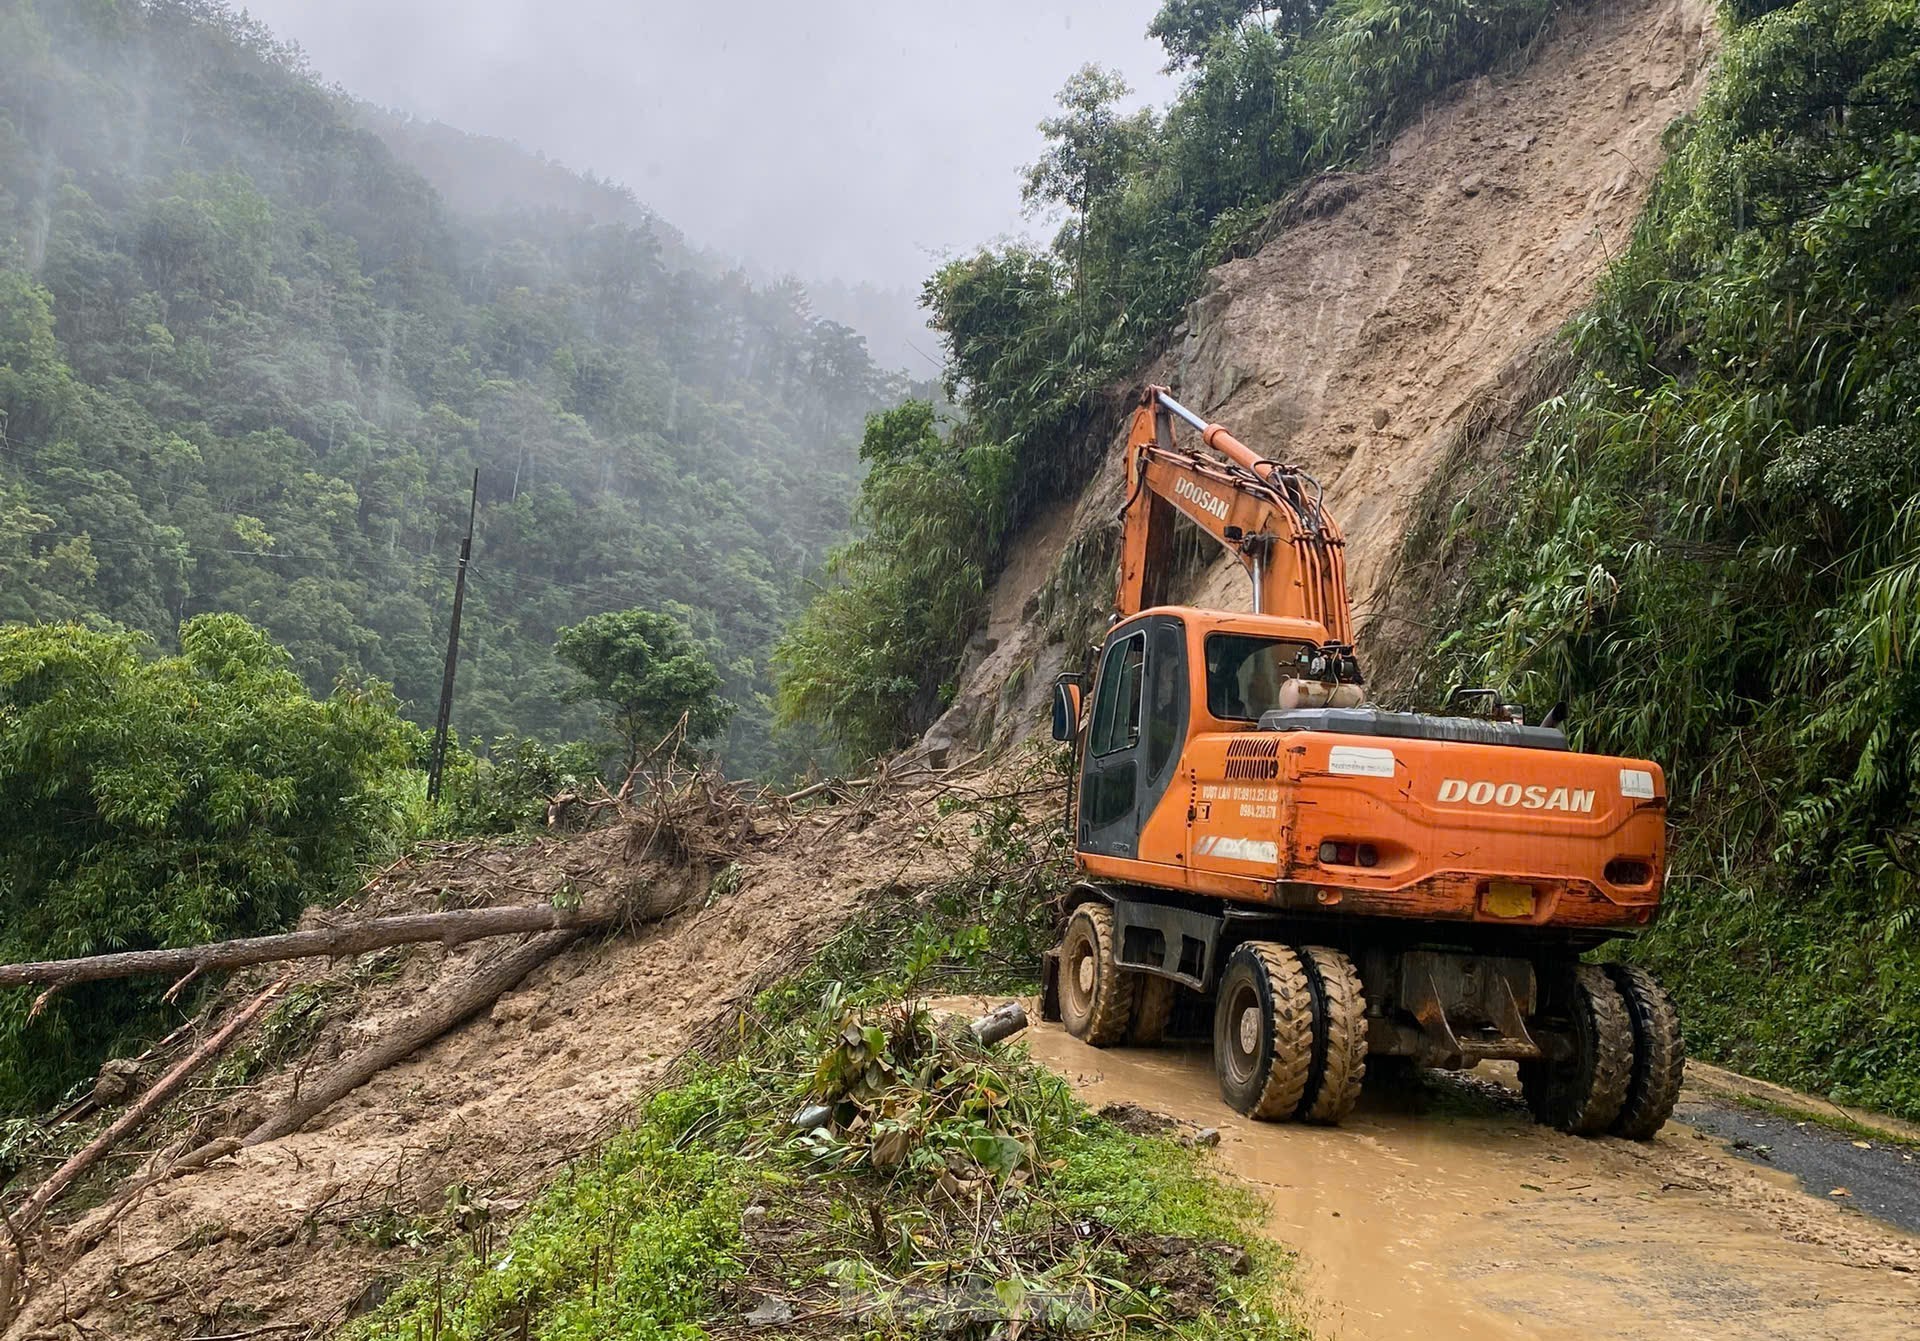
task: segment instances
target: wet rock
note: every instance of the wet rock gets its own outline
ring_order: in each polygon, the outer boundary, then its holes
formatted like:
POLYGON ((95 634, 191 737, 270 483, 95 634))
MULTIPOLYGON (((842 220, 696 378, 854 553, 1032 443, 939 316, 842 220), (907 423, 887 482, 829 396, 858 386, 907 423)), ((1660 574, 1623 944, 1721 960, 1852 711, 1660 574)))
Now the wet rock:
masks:
POLYGON ((744 1315, 743 1321, 755 1328, 783 1326, 793 1321, 796 1315, 792 1305, 783 1299, 769 1297, 763 1299, 754 1309, 744 1315))
POLYGON ((133 1059, 112 1059, 102 1065, 91 1092, 92 1100, 103 1107, 116 1106, 131 1098, 139 1086, 142 1075, 141 1065, 133 1059))

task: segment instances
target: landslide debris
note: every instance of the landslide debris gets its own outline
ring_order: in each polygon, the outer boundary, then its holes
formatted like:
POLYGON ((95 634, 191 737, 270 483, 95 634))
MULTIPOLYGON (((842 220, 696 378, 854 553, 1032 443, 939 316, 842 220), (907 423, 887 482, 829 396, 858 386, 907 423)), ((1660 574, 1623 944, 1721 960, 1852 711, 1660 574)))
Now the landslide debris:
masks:
MULTIPOLYGON (((943 741, 1005 739, 1035 730, 1055 672, 1074 668, 1111 604, 1126 406, 1144 382, 1169 383, 1183 401, 1266 454, 1316 475, 1348 538, 1348 570, 1364 654, 1374 682, 1418 631, 1418 571, 1432 555, 1400 555, 1429 482, 1513 432, 1554 374, 1546 362, 1553 334, 1589 300, 1601 269, 1629 235, 1664 156, 1663 133, 1700 97, 1717 36, 1708 0, 1613 0, 1563 11, 1523 67, 1466 83, 1392 140, 1366 170, 1325 174, 1276 207, 1258 252, 1218 267, 1164 348, 1092 418, 1107 431, 1106 468, 1077 498, 1041 516, 1015 544, 991 597, 988 627, 967 658, 955 707, 931 732, 943 741)), ((1246 608, 1246 578, 1235 562, 1195 551, 1184 599, 1203 606, 1246 608)))
MULTIPOLYGON (((960 819, 943 819, 933 803, 977 784, 927 779, 862 788, 860 799, 819 809, 715 803, 692 824, 637 801, 617 824, 526 841, 436 845, 373 881, 352 909, 358 916, 533 901, 570 905, 617 901, 665 919, 571 944, 480 1013, 372 1076, 291 1133, 229 1152, 218 1141, 252 1131, 338 1062, 406 1028, 435 994, 523 948, 519 940, 386 949, 335 965, 306 962, 267 1022, 141 1142, 155 1170, 118 1161, 95 1209, 54 1219, 28 1250, 28 1294, 6 1338, 71 1337, 73 1328, 132 1341, 273 1327, 321 1334, 367 1303, 367 1285, 402 1272, 422 1243, 412 1226, 443 1221, 451 1192, 483 1198, 500 1211, 523 1204, 561 1167, 620 1127, 673 1060, 707 1040, 756 993, 803 962, 869 901, 945 880, 965 861, 960 819), (211 1148, 216 1157, 173 1178, 142 1179, 185 1152, 211 1148)), ((238 1000, 270 980, 237 975, 227 994, 238 1000)))

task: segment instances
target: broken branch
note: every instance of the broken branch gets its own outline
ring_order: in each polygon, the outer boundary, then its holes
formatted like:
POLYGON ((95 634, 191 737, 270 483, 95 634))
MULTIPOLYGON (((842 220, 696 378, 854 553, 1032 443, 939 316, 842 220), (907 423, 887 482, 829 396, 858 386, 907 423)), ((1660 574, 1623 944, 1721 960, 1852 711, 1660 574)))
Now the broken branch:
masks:
POLYGON ((284 991, 292 976, 287 975, 258 995, 157 1081, 144 1095, 86 1146, 54 1171, 22 1205, 20 1221, 30 1227, 39 1221, 53 1202, 81 1175, 101 1159, 122 1138, 145 1123, 202 1067, 214 1058, 272 1002, 284 991))

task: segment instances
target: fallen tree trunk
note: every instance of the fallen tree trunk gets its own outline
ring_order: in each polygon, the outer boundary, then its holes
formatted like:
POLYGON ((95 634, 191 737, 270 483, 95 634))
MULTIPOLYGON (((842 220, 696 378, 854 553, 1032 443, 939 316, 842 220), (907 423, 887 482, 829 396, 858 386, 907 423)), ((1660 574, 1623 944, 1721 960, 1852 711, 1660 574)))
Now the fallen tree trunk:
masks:
POLYGON ((397 1062, 490 1005, 542 963, 570 945, 582 934, 582 927, 548 931, 480 966, 473 975, 434 999, 373 1044, 342 1059, 329 1070, 306 1085, 244 1138, 242 1144, 250 1147, 298 1131, 307 1121, 385 1068, 397 1062))
POLYGON ((398 944, 438 941, 450 946, 481 938, 565 929, 575 931, 613 922, 621 910, 563 910, 544 904, 481 908, 371 919, 346 925, 170 949, 122 952, 74 959, 0 965, 0 988, 30 985, 63 985, 129 976, 194 973, 311 957, 338 958, 398 944))
POLYGON ((247 1028, 285 990, 292 976, 281 979, 246 1004, 197 1047, 177 1063, 96 1138, 55 1170, 25 1201, 15 1222, 31 1229, 65 1190, 127 1135, 148 1121, 195 1073, 220 1054, 235 1037, 247 1028))

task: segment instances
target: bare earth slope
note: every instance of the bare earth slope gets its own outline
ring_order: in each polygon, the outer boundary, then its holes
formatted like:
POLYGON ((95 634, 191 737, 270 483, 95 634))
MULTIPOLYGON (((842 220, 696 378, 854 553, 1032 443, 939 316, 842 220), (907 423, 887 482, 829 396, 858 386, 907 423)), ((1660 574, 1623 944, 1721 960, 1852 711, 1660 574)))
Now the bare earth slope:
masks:
MULTIPOLYGON (((1663 158, 1662 135, 1701 93, 1715 35, 1707 0, 1604 0, 1560 20, 1521 70, 1472 82, 1397 137, 1375 167, 1321 179, 1290 206, 1291 223, 1254 256, 1217 268, 1168 350, 1142 377, 1172 384, 1183 401, 1264 453, 1314 473, 1348 536, 1351 591, 1362 622, 1380 607, 1415 503, 1463 428, 1511 418, 1545 342, 1590 299, 1599 270, 1627 239, 1663 158)), ((1008 578, 993 600, 995 651, 963 682, 961 702, 972 729, 1028 722, 1064 650, 1016 623, 1035 566, 1018 544, 1008 578)), ((1107 471, 1082 496, 1073 525, 1076 535, 1108 527, 1118 507, 1120 436, 1110 446, 1107 471)), ((1216 562, 1189 598, 1204 607, 1246 608, 1246 581, 1237 564, 1216 562)), ((1032 532, 1050 552, 1059 546, 1057 519, 1046 518, 1032 532)), ((1090 599, 1104 603, 1112 588, 1104 575, 1082 579, 1090 599)))
MULTIPOLYGON (((1254 257, 1217 270, 1178 357, 1178 379, 1189 401, 1267 453, 1315 473, 1350 539, 1349 569, 1360 613, 1396 554, 1412 498, 1429 482, 1449 438, 1506 373, 1590 299, 1598 271, 1626 240, 1663 157, 1662 134, 1700 96, 1711 10, 1696 0, 1604 2, 1565 23, 1533 63, 1517 76, 1479 81, 1395 140, 1382 167, 1324 184, 1299 206, 1309 212, 1324 197, 1327 211, 1292 228, 1254 257)), ((1206 594, 1241 604, 1243 584, 1214 580, 1206 594)))
MULTIPOLYGON (((932 819, 898 800, 872 822, 843 808, 830 817, 804 817, 742 856, 739 887, 709 897, 701 881, 686 912, 627 936, 577 945, 540 969, 491 1009, 339 1101, 303 1132, 254 1147, 145 1193, 92 1250, 74 1255, 71 1234, 58 1233, 36 1260, 35 1290, 7 1338, 170 1338, 225 1335, 326 1335, 370 1285, 408 1269, 415 1255, 380 1244, 381 1232, 420 1218, 444 1224, 448 1189, 460 1186, 507 1212, 632 1112, 636 1095, 776 973, 789 970, 832 936, 877 890, 938 880, 962 857, 901 841, 901 830, 932 819)), ((592 900, 610 883, 637 878, 686 881, 688 872, 623 866, 624 831, 602 831, 517 852, 504 848, 459 865, 430 865, 411 882, 430 891, 443 879, 450 898, 508 902, 571 888, 592 900)), ((314 1051, 350 1050, 414 1007, 420 996, 512 946, 480 941, 449 952, 435 947, 409 952, 395 981, 375 984, 314 1051)), ((262 1081, 270 1095, 298 1082, 298 1069, 262 1081)), ((257 1112, 265 1096, 237 1100, 257 1112)))

